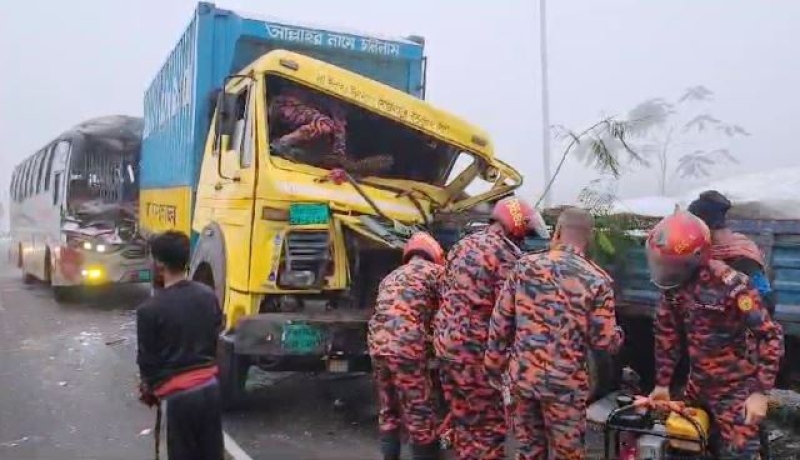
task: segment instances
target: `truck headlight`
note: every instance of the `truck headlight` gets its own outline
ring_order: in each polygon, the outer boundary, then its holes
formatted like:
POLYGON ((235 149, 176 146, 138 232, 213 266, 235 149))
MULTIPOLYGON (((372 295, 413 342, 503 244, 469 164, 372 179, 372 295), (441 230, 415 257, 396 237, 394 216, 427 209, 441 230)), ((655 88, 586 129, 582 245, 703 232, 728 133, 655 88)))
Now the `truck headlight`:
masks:
POLYGON ((279 284, 283 286, 297 288, 309 288, 313 286, 316 280, 315 272, 309 271, 289 271, 281 273, 279 280, 279 284))

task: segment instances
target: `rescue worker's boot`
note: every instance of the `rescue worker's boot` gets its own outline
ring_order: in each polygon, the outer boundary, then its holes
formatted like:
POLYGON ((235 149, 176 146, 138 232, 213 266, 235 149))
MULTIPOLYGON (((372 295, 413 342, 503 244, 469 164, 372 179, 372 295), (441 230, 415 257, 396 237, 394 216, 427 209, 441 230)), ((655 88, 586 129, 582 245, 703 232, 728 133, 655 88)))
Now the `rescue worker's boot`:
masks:
POLYGON ((411 446, 413 460, 440 460, 440 453, 439 444, 435 442, 432 443, 421 445, 415 445, 417 444, 411 446))
POLYGON ((401 444, 399 431, 393 431, 391 432, 381 433, 380 438, 380 445, 382 454, 384 460, 400 460, 401 444))

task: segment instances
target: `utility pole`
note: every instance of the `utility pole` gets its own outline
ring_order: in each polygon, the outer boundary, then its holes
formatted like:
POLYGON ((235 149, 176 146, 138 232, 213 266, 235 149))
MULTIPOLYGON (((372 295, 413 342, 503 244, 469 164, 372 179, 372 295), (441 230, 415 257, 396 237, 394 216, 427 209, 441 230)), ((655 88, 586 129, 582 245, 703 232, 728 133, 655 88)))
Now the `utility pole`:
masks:
MULTIPOLYGON (((550 141, 551 137, 549 115, 549 95, 548 78, 547 55, 546 0, 539 0, 540 10, 540 52, 541 84, 542 148, 544 183, 545 188, 551 181, 551 162, 550 141)), ((548 189, 545 194, 542 200, 545 208, 550 206, 551 200, 552 190, 548 189)))

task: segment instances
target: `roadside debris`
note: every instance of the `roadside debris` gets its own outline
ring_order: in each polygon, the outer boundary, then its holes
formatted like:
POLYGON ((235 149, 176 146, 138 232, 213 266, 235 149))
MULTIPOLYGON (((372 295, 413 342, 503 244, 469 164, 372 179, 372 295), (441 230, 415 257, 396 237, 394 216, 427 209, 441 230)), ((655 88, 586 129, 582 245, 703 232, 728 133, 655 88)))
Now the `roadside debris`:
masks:
POLYGON ((146 428, 148 429, 143 429, 139 434, 139 436, 147 436, 151 434, 153 430, 150 428, 146 428))
POLYGON ((31 439, 27 436, 22 437, 22 438, 12 441, 0 443, 0 447, 15 447, 31 439))
POLYGON ((781 430, 776 429, 770 431, 768 437, 770 443, 778 440, 781 439, 786 436, 786 433, 781 430))
POLYGON ((111 340, 105 342, 105 345, 110 346, 118 345, 127 341, 127 338, 126 338, 122 337, 124 338, 119 338, 111 340))
POLYGON ((64 387, 68 385, 68 382, 66 381, 62 381, 58 382, 58 384, 60 387, 64 387))

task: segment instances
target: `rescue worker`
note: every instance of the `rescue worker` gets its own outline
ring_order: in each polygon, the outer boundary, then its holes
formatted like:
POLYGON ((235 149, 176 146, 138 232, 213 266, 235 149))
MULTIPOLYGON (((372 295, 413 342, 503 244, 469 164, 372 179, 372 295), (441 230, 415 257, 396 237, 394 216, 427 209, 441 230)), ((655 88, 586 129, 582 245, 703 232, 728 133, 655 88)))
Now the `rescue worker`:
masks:
POLYGON ((537 232, 542 236, 547 236, 547 229, 541 216, 534 208, 518 198, 512 197, 498 201, 492 212, 490 225, 465 237, 455 245, 448 254, 442 291, 442 304, 434 320, 434 347, 440 367, 442 387, 449 405, 455 451, 459 460, 496 460, 505 458, 504 444, 506 436, 505 410, 501 391, 491 386, 483 364, 489 322, 498 293, 510 270, 521 254, 520 246, 528 233, 537 232))
POLYGON ((163 280, 163 287, 136 309, 138 343, 137 362, 140 373, 140 400, 149 406, 161 405, 166 418, 167 455, 170 460, 223 460, 223 437, 221 419, 220 392, 216 376, 218 372, 215 362, 218 335, 222 326, 222 316, 215 292, 206 286, 186 279, 190 250, 189 238, 181 232, 169 231, 154 237, 149 244, 158 277, 163 280))
POLYGON ((320 100, 316 100, 306 91, 296 88, 284 88, 278 95, 271 99, 269 107, 269 115, 271 119, 285 125, 292 131, 276 140, 273 144, 273 148, 280 150, 287 150, 301 143, 312 141, 323 136, 330 136, 332 140, 331 154, 342 159, 346 156, 346 133, 347 121, 343 108, 334 103, 324 104, 320 100), (322 105, 328 105, 327 110, 322 105))
POLYGON ((717 191, 711 190, 701 193, 697 199, 690 204, 688 210, 702 220, 710 228, 712 236, 712 258, 723 261, 734 269, 747 275, 750 279, 751 284, 758 290, 770 314, 774 314, 776 299, 766 272, 766 264, 763 253, 753 241, 745 235, 734 232, 727 227, 726 216, 732 205, 726 197, 717 191))
POLYGON ((560 215, 549 250, 523 256, 511 272, 500 294, 491 319, 485 362, 486 369, 495 385, 499 385, 504 374, 508 375, 511 399, 510 417, 519 446, 517 460, 554 458, 568 460, 585 458, 586 407, 589 389, 586 361, 590 348, 616 353, 622 344, 623 334, 616 322, 613 286, 609 275, 587 258, 585 252, 592 239, 594 221, 587 212, 576 208, 568 208, 560 215))
POLYGON ((688 402, 705 407, 713 418, 720 442, 718 455, 725 458, 756 459, 760 449, 759 422, 766 416, 768 399, 767 394, 773 387, 784 349, 782 329, 769 315, 758 293, 749 283, 747 277, 720 261, 712 259, 712 244, 710 231, 703 221, 690 213, 680 211, 663 219, 648 235, 646 250, 652 280, 663 292, 657 311, 655 337, 656 387, 649 397, 664 400, 670 398, 669 388, 676 365, 682 353, 682 335, 688 351, 690 373, 685 395, 688 402), (747 340, 748 330, 758 341, 747 340))
POLYGON ((291 131, 279 138, 271 144, 271 148, 279 154, 324 168, 342 168, 346 171, 366 175, 384 173, 394 166, 394 157, 387 154, 378 154, 359 159, 350 158, 347 154, 346 132, 347 128, 347 111, 342 104, 331 98, 325 98, 313 95, 311 91, 293 87, 280 89, 278 95, 271 99, 269 106, 269 117, 274 122, 288 127, 291 131), (322 143, 330 148, 320 153, 315 151, 309 152, 297 148, 302 145, 307 145, 326 137, 331 139, 330 144, 322 143))
POLYGON ((368 342, 379 399, 379 426, 382 453, 385 460, 399 460, 401 447, 400 433, 404 429, 408 435, 414 460, 430 460, 438 458, 438 445, 436 433, 436 417, 428 364, 431 357, 430 349, 431 323, 433 316, 439 305, 439 285, 443 273, 444 253, 439 244, 427 233, 420 232, 413 235, 405 245, 403 253, 403 264, 384 278, 380 285, 374 313, 369 323, 368 342))

